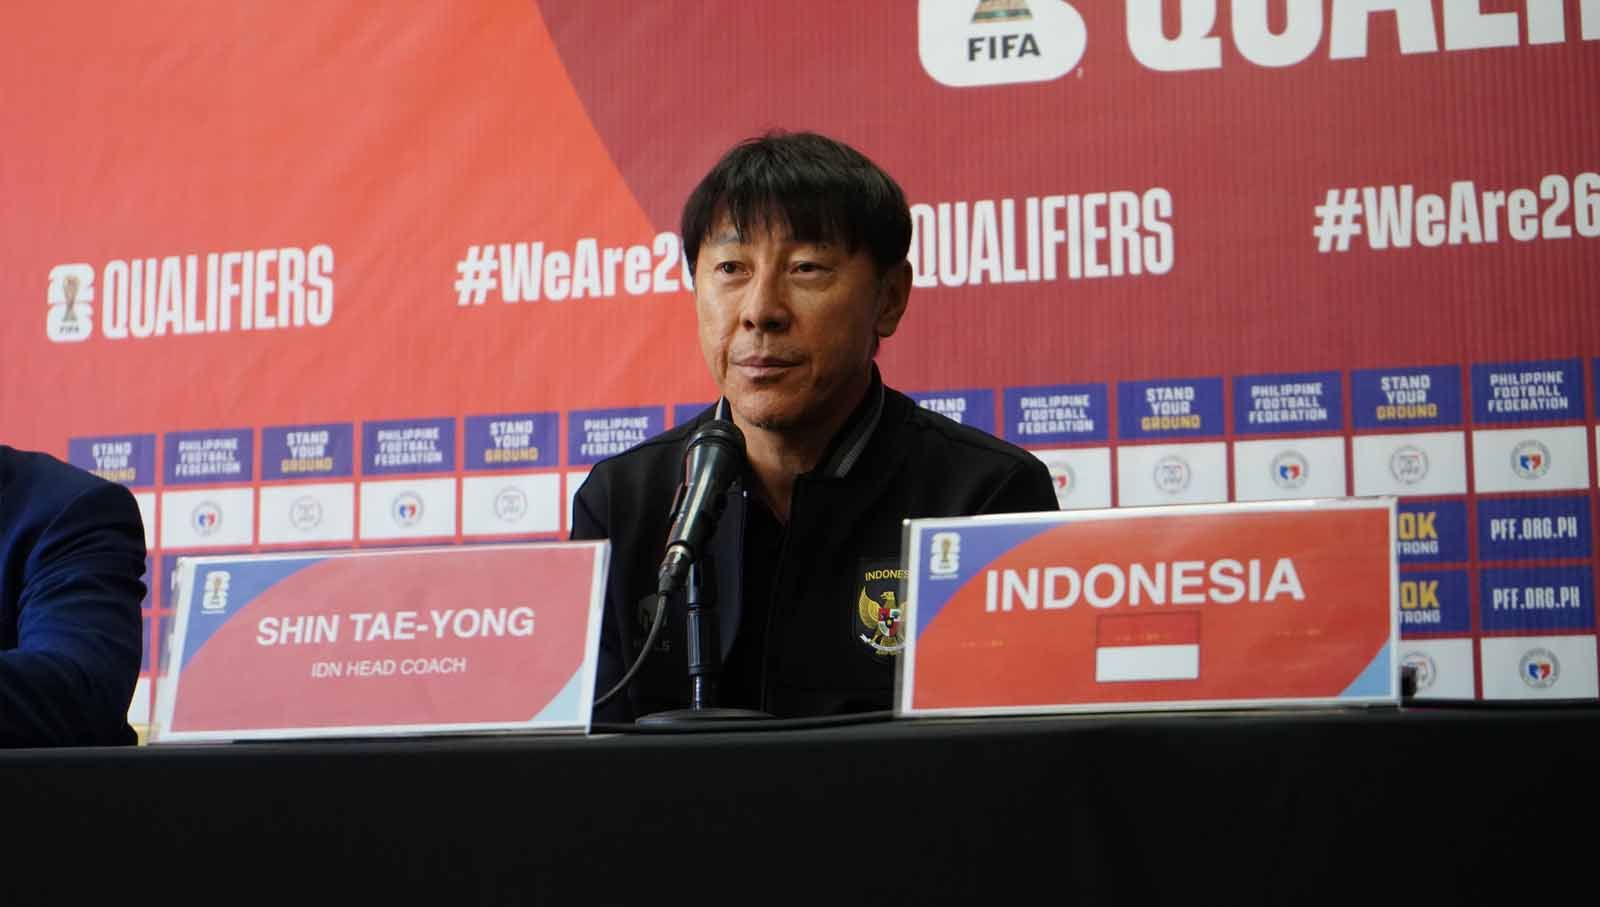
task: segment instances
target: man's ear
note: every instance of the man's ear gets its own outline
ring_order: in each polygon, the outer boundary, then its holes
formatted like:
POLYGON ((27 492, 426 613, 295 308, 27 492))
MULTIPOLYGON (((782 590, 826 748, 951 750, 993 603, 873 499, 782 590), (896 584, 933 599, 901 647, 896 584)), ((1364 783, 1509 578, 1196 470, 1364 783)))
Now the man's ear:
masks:
POLYGON ((875 332, 879 338, 886 338, 894 334, 907 309, 912 281, 912 271, 909 261, 904 261, 888 271, 880 280, 878 295, 878 313, 875 325, 875 332))

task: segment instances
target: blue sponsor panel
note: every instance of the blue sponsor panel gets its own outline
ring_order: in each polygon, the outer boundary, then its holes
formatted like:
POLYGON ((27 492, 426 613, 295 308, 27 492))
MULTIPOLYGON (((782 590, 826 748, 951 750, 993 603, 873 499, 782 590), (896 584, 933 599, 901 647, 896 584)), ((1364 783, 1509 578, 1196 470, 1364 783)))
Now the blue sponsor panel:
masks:
POLYGON ((1583 418, 1583 393, 1581 360, 1573 359, 1474 365, 1471 370, 1474 421, 1480 423, 1513 423, 1547 420, 1578 420, 1583 418))
POLYGON ((1352 373, 1352 417, 1356 429, 1382 429, 1416 427, 1442 427, 1459 425, 1462 420, 1461 373, 1459 366, 1359 370, 1352 373))
POLYGON ((1239 377, 1233 381, 1234 426, 1236 434, 1247 435, 1281 433, 1323 433, 1343 430, 1344 424, 1340 375, 1337 371, 1239 377))
POLYGON ((577 411, 568 413, 568 465, 591 465, 603 459, 623 452, 663 430, 665 414, 664 406, 577 411))
POLYGON ((253 429, 232 429, 183 432, 167 434, 164 438, 164 471, 166 485, 199 485, 249 482, 253 480, 253 429))
POLYGON ((1109 396, 1106 384, 1081 384, 1009 388, 1004 391, 1005 439, 1017 444, 1048 445, 1106 441, 1109 436, 1109 396))
POLYGON ((1119 437, 1129 440, 1160 439, 1199 436, 1217 436, 1225 433, 1223 384, 1220 378, 1123 382, 1118 385, 1118 411, 1119 437))
POLYGON ((1482 629, 1486 631, 1558 630, 1590 630, 1594 628, 1593 569, 1589 566, 1483 569, 1480 575, 1480 613, 1482 629))
POLYGON ((1587 558, 1591 551, 1592 530, 1588 497, 1562 497, 1519 499, 1487 499, 1477 502, 1479 559, 1485 561, 1528 560, 1558 558, 1587 558))
POLYGON ((1400 564, 1430 564, 1463 563, 1469 560, 1467 515, 1466 503, 1460 499, 1435 501, 1402 501, 1397 504, 1396 548, 1400 564))
POLYGON ((955 422, 975 428, 994 435, 994 392, 988 389, 972 389, 968 390, 940 391, 911 393, 910 397, 921 407, 941 414, 955 422))
POLYGON ((559 415, 553 412, 471 416, 466 418, 464 429, 464 467, 468 470, 496 470, 558 466, 559 415))
POLYGON ((680 403, 673 406, 672 412, 673 426, 679 426, 691 421, 704 411, 711 408, 716 401, 693 403, 680 403))
POLYGON ((1400 575, 1398 591, 1402 639, 1431 634, 1463 634, 1469 632, 1471 619, 1470 585, 1466 570, 1408 571, 1400 575))
POLYGON ((155 485, 155 434, 139 434, 68 439, 68 462, 100 477, 133 488, 155 485))
POLYGON ((379 475, 453 472, 455 464, 455 420, 451 418, 367 421, 363 425, 362 470, 364 475, 379 475))
POLYGON ((345 423, 263 428, 262 434, 262 480, 269 481, 290 479, 339 478, 352 476, 354 425, 345 423))

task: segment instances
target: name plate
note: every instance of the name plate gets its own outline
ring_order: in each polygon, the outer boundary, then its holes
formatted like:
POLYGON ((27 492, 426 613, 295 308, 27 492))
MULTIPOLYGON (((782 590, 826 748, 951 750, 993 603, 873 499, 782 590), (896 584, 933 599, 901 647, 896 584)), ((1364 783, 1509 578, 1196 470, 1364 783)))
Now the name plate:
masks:
POLYGON ((905 521, 907 640, 897 677, 896 713, 911 716, 1259 707, 1341 704, 1393 704, 1399 702, 1394 499, 1379 498, 1137 508, 905 521))
POLYGON ((323 553, 180 558, 174 578, 175 620, 150 732, 151 743, 499 731, 586 732, 589 727, 600 615, 610 543, 600 541, 323 553))

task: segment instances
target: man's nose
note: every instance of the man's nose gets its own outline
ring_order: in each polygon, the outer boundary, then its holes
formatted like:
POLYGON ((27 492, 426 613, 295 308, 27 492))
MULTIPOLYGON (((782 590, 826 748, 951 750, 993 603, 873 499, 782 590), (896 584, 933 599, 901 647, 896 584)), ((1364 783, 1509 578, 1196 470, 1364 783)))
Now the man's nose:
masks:
POLYGON ((741 307, 741 325, 742 329, 771 333, 781 333, 789 329, 792 322, 792 313, 786 288, 779 274, 770 274, 752 283, 741 307))

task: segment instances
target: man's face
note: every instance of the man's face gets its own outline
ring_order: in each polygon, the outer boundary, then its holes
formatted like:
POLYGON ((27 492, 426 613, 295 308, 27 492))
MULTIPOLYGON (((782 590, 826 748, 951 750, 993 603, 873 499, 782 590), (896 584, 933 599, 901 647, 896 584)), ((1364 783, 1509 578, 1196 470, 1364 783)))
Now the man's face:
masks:
POLYGON ((755 231, 742 238, 721 218, 699 248, 695 273, 695 293, 701 348, 710 370, 739 422, 772 431, 793 433, 837 428, 870 382, 870 367, 876 338, 892 335, 904 310, 910 284, 909 265, 895 268, 882 279, 864 248, 851 253, 838 244, 796 242, 785 229, 755 231))

